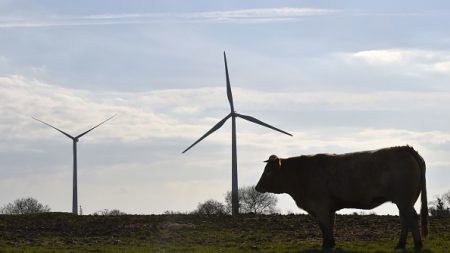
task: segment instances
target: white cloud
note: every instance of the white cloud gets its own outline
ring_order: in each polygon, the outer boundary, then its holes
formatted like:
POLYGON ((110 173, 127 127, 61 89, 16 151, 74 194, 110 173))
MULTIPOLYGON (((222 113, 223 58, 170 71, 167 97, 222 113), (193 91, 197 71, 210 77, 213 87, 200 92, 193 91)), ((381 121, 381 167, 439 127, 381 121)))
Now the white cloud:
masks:
MULTIPOLYGON (((9 138, 47 138, 56 134, 30 119, 33 115, 74 135, 87 129, 111 115, 117 113, 118 117, 109 123, 102 130, 95 134, 95 139, 103 139, 110 138, 125 141, 153 138, 169 138, 196 139, 227 115, 229 110, 224 88, 220 87, 189 89, 172 89, 138 93, 118 92, 94 92, 59 87, 19 76, 0 77, 0 98, 3 102, 0 106, 1 117, 0 128, 8 133, 9 138)), ((265 92, 238 88, 234 88, 236 109, 243 114, 250 115, 252 111, 266 111, 270 112, 287 113, 315 110, 334 112, 343 111, 365 112, 376 111, 426 111, 431 110, 450 111, 450 92, 374 92, 370 93, 342 92, 265 92)), ((269 117, 252 115, 264 121, 269 117)), ((266 122, 281 128, 280 124, 266 122)))
POLYGON ((437 131, 429 131, 421 132, 408 130, 398 129, 366 129, 356 134, 358 136, 367 139, 377 140, 382 143, 383 142, 392 142, 397 143, 403 140, 408 140, 411 142, 425 144, 435 144, 450 143, 450 133, 437 131))
POLYGON ((443 61, 439 62, 432 64, 431 69, 437 72, 448 73, 450 73, 450 61, 443 61))
POLYGON ((366 61, 370 63, 396 63, 401 62, 408 58, 409 58, 414 55, 418 55, 413 51, 399 50, 370 50, 366 51, 363 51, 357 52, 353 54, 354 57, 359 58, 366 61))
POLYGON ((391 68, 398 69, 406 67, 410 68, 410 73, 418 70, 422 71, 435 72, 446 74, 450 74, 450 51, 440 51, 417 49, 409 49, 401 48, 399 49, 390 49, 372 50, 360 51, 352 54, 353 57, 372 65, 385 66, 391 68))
POLYGON ((337 10, 327 9, 305 8, 297 8, 283 7, 281 8, 247 9, 224 11, 212 11, 202 12, 180 13, 132 13, 110 14, 103 14, 87 16, 85 17, 86 19, 101 20, 121 19, 140 18, 180 18, 193 19, 200 18, 213 20, 234 19, 268 18, 279 18, 311 16, 328 15, 339 12, 337 10))
POLYGON ((198 17, 211 19, 216 20, 231 20, 254 19, 263 19, 292 18, 296 18, 308 16, 316 16, 329 15, 334 14, 338 12, 337 10, 325 9, 301 8, 290 8, 287 7, 283 8, 277 8, 255 9, 249 9, 226 11, 218 11, 198 13, 193 14, 192 17, 198 17))
POLYGON ((305 109, 310 109, 336 111, 344 110, 359 111, 380 111, 425 110, 436 108, 446 110, 450 110, 450 92, 443 92, 431 91, 426 92, 416 91, 390 91, 358 92, 326 91, 304 92, 269 92, 253 91, 242 89, 234 89, 237 96, 245 97, 245 101, 237 101, 247 107, 270 109, 274 107, 283 108, 288 111, 295 110, 297 111, 305 109))
POLYGON ((78 16, 71 16, 51 15, 47 13, 45 17, 36 17, 30 18, 22 16, 5 16, 0 19, 0 28, 18 28, 22 27, 26 28, 60 26, 77 26, 100 25, 133 24, 139 24, 169 22, 194 22, 221 23, 225 22, 238 23, 257 23, 280 22, 288 22, 297 21, 307 17, 327 16, 334 15, 357 16, 429 16, 446 15, 446 13, 436 11, 432 12, 383 12, 359 10, 349 10, 310 8, 284 7, 276 7, 274 8, 257 8, 226 10, 195 12, 151 12, 117 13, 108 13, 78 16))
POLYGON ((327 9, 303 8, 297 8, 283 7, 281 8, 247 9, 224 11, 191 12, 183 13, 121 13, 101 14, 85 16, 54 16, 38 19, 31 19, 23 17, 4 17, 0 22, 0 28, 35 27, 64 26, 103 25, 126 24, 138 24, 168 22, 242 22, 246 23, 263 22, 268 22, 289 21, 304 17, 332 15, 338 12, 337 10, 327 9))

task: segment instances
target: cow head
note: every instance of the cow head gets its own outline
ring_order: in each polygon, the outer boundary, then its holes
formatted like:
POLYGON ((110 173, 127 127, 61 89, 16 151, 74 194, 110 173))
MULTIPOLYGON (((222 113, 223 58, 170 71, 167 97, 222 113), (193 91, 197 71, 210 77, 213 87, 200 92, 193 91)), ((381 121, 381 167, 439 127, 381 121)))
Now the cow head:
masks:
POLYGON ((258 192, 264 193, 266 192, 277 193, 282 193, 282 187, 283 183, 282 176, 282 160, 275 155, 271 155, 268 160, 264 161, 267 163, 265 167, 264 171, 258 183, 255 188, 258 192))

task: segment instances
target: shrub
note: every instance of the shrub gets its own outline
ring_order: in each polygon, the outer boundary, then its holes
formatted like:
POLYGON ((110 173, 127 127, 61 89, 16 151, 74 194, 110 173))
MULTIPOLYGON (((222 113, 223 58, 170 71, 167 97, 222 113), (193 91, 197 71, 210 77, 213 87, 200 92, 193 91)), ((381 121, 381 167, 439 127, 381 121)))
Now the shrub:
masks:
MULTIPOLYGON (((271 214, 276 213, 276 209, 277 199, 275 195, 270 193, 261 193, 255 190, 255 186, 250 186, 244 187, 238 189, 239 208, 239 212, 242 213, 267 214, 271 214)), ((231 191, 229 191, 226 196, 227 211, 231 211, 231 191)))
POLYGON ((194 214, 207 215, 223 215, 227 214, 225 205, 218 201, 211 199, 201 203, 199 203, 197 209, 193 212, 194 214))
POLYGON ((36 199, 29 197, 26 198, 22 198, 18 199, 11 203, 9 203, 0 209, 0 213, 3 214, 28 214, 37 213, 50 212, 50 207, 47 205, 40 204, 36 199))

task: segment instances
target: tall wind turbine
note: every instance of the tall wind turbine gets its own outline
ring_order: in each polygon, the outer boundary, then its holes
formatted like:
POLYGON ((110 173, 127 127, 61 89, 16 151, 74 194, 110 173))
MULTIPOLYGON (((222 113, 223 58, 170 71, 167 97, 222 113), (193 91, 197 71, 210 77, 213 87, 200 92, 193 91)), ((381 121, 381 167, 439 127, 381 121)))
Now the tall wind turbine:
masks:
POLYGON ((195 142, 185 150, 181 153, 184 153, 209 135, 217 130, 231 117, 232 121, 232 215, 234 216, 239 214, 238 186, 237 167, 237 160, 236 137, 236 117, 261 125, 285 134, 291 136, 291 134, 265 123, 253 117, 237 113, 234 109, 233 99, 228 71, 226 56, 224 51, 224 59, 226 76, 227 90, 227 95, 230 106, 231 112, 195 142))
POLYGON ((71 139, 72 139, 73 143, 73 196, 72 211, 74 214, 78 214, 78 204, 77 183, 77 143, 81 137, 85 135, 94 129, 98 127, 106 122, 116 116, 117 115, 113 115, 113 116, 105 120, 99 124, 84 132, 76 136, 69 135, 69 134, 49 124, 34 117, 31 117, 34 119, 60 132, 71 139))

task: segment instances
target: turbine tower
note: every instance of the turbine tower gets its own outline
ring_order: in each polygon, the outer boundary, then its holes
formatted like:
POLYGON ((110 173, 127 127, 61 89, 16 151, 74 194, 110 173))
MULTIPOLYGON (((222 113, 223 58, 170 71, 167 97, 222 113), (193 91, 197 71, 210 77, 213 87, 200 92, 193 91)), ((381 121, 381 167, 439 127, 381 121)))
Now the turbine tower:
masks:
POLYGON ((105 120, 99 124, 84 132, 76 136, 69 135, 69 134, 49 124, 34 117, 31 117, 34 119, 60 132, 71 139, 72 139, 73 143, 73 196, 72 209, 72 213, 76 214, 77 216, 78 212, 78 202, 77 181, 77 143, 79 139, 80 138, 88 133, 106 122, 116 116, 117 115, 113 115, 113 116, 105 120))
POLYGON ((235 112, 228 70, 226 56, 224 51, 224 58, 226 77, 227 91, 227 95, 230 107, 231 112, 195 142, 185 150, 182 153, 186 152, 191 148, 209 135, 217 130, 231 117, 232 121, 232 215, 235 216, 239 214, 238 186, 237 165, 237 159, 236 136, 236 116, 243 119, 265 127, 272 129, 290 136, 292 136, 291 134, 265 123, 253 117, 245 115, 240 114, 235 112))

